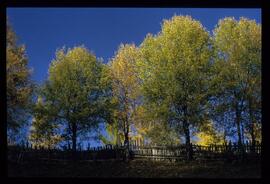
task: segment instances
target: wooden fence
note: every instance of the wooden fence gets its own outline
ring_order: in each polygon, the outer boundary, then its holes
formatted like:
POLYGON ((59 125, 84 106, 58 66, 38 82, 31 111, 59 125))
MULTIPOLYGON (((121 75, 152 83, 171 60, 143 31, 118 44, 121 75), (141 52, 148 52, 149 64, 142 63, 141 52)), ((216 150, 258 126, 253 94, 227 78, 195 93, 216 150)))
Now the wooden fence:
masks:
MULTIPOLYGON (((15 146, 9 146, 8 149, 8 160, 14 162, 20 162, 23 160, 31 161, 38 160, 57 160, 61 161, 66 160, 71 160, 73 155, 72 150, 49 149, 46 149, 41 147, 39 148, 15 146)), ((87 150, 78 150, 76 153, 76 157, 80 160, 94 160, 119 159, 123 158, 124 148, 122 147, 111 146, 105 145, 107 146, 90 148, 87 150)))
MULTIPOLYGON (((216 160, 237 159, 245 157, 247 159, 256 159, 260 158, 261 154, 261 144, 257 143, 253 146, 248 143, 242 145, 242 148, 236 144, 230 144, 218 145, 200 146, 202 145, 191 145, 192 147, 193 158, 196 160, 216 160)), ((8 160, 15 162, 27 161, 42 160, 70 160, 72 157, 72 151, 70 150, 48 149, 29 146, 8 146, 8 160)), ((185 145, 169 146, 158 146, 140 145, 131 144, 129 147, 129 151, 131 159, 145 158, 149 159, 158 160, 171 160, 169 161, 185 160, 187 156, 187 150, 185 145)), ((124 156, 125 148, 122 144, 121 146, 105 145, 107 146, 90 148, 89 146, 87 150, 77 150, 77 158, 80 160, 97 160, 118 159, 122 159, 124 156)))
MULTIPOLYGON (((261 154, 261 144, 256 144, 253 146, 248 143, 242 145, 242 147, 238 146, 237 144, 215 145, 204 146, 198 145, 192 145, 192 155, 195 160, 216 160, 237 159, 244 157, 248 159, 256 159, 260 158, 261 154)), ((167 147, 159 146, 135 146, 131 146, 132 154, 132 158, 148 158, 156 160, 167 160, 165 159, 174 160, 185 160, 187 156, 187 150, 185 145, 173 146, 165 146, 167 147)))

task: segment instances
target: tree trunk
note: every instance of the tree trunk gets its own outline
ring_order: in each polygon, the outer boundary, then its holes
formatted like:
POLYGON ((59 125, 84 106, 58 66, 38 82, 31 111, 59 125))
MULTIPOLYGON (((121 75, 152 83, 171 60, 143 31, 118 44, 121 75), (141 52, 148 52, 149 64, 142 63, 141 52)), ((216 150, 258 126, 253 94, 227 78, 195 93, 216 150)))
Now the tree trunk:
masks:
POLYGON ((77 126, 75 122, 73 122, 72 125, 72 151, 73 159, 76 160, 76 151, 77 137, 77 126))
POLYGON ((249 110, 250 130, 249 129, 251 136, 251 141, 252 145, 251 150, 253 153, 255 150, 255 141, 254 126, 254 119, 252 105, 252 101, 253 100, 249 99, 249 110))
POLYGON ((190 143, 190 135, 189 126, 188 122, 186 118, 187 114, 187 108, 185 105, 184 110, 184 114, 185 118, 184 116, 183 126, 185 137, 186 142, 186 146, 187 160, 192 160, 193 158, 192 149, 192 145, 190 143))
POLYGON ((116 140, 116 144, 118 147, 121 143, 119 132, 120 126, 119 128, 119 123, 117 120, 116 124, 117 122, 117 135, 116 140))
POLYGON ((124 134, 125 138, 124 143, 124 160, 127 161, 129 160, 129 155, 130 157, 129 152, 129 135, 128 137, 129 131, 129 126, 127 121, 126 123, 126 130, 124 134))
POLYGON ((225 129, 223 135, 223 140, 226 145, 227 142, 227 138, 226 140, 227 135, 227 131, 225 129))
POLYGON ((125 138, 124 143, 125 146, 129 145, 129 136, 128 138, 129 130, 129 125, 128 110, 128 103, 126 97, 125 99, 125 124, 124 128, 125 126, 124 134, 125 138))
POLYGON ((124 141, 126 146, 130 145, 129 144, 129 139, 128 132, 125 132, 125 141, 124 141))
POLYGON ((238 138, 238 145, 241 146, 242 146, 242 138, 241 133, 240 118, 240 112, 238 108, 238 107, 237 103, 235 106, 236 118, 235 120, 237 128, 238 138))
POLYGON ((225 122, 224 114, 223 113, 222 123, 222 127, 224 131, 223 132, 223 140, 226 145, 227 141, 226 139, 227 137, 227 132, 225 122))
POLYGON ((245 139, 244 132, 245 134, 244 130, 245 132, 243 123, 239 124, 241 125, 241 134, 242 144, 246 143, 245 142, 245 139))
POLYGON ((238 140, 239 152, 241 160, 243 160, 245 156, 245 153, 244 148, 242 142, 241 126, 241 113, 239 109, 237 102, 235 105, 236 119, 237 130, 238 136, 238 140))

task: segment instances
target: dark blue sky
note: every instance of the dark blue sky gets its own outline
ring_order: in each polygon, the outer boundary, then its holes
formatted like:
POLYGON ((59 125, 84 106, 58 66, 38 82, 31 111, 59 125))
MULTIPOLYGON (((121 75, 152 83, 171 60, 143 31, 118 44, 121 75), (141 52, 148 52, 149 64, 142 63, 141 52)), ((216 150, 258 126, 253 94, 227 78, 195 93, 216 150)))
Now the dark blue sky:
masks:
POLYGON ((109 58, 113 57, 114 53, 117 49, 120 43, 134 43, 138 45, 142 42, 147 33, 155 33, 160 32, 162 20, 171 18, 174 14, 179 15, 189 15, 198 20, 211 32, 220 19, 229 16, 233 16, 237 19, 242 16, 256 20, 259 24, 261 21, 261 9, 205 9, 169 8, 7 8, 7 14, 12 25, 19 38, 19 42, 26 44, 27 53, 29 60, 29 66, 34 69, 33 78, 36 82, 41 82, 46 78, 49 64, 54 57, 56 49, 64 46, 69 47, 77 46, 83 44, 88 48, 95 53, 97 57, 102 57, 106 63, 109 58))

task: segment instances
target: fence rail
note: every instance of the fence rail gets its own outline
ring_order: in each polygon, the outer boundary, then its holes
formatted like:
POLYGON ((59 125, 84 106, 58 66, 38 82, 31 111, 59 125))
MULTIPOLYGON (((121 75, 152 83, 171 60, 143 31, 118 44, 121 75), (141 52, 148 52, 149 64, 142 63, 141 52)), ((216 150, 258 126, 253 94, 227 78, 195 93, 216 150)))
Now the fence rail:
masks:
MULTIPOLYGON (((238 159, 243 157, 250 159, 256 159, 260 158, 261 154, 261 144, 257 143, 254 145, 247 143, 242 145, 241 147, 236 144, 230 144, 218 145, 200 146, 202 145, 191 145, 192 147, 191 151, 194 159, 197 160, 207 160, 218 159, 222 160, 227 159, 238 159)), ((49 149, 33 147, 33 146, 15 146, 8 146, 8 160, 15 162, 39 160, 70 160, 72 157, 72 151, 70 150, 49 149)), ((129 147, 129 151, 131 158, 147 158, 157 160, 185 160, 187 155, 187 149, 186 145, 168 146, 158 146, 140 145, 131 144, 129 147)), ((102 147, 96 147, 90 148, 89 146, 87 150, 78 150, 76 154, 77 158, 81 160, 91 160, 122 159, 125 154, 125 149, 124 145, 120 146, 107 145, 102 147)))
MULTIPOLYGON (((207 160, 214 159, 218 159, 222 160, 227 159, 237 159, 242 157, 251 158, 260 158, 261 154, 261 144, 257 144, 253 145, 247 143, 240 146, 236 144, 213 145, 206 146, 196 145, 192 145, 192 150, 191 148, 192 154, 194 159, 198 160, 209 159, 207 160)), ((186 159, 187 153, 187 147, 184 145, 180 145, 178 146, 169 146, 165 147, 159 146, 132 146, 131 149, 134 157, 142 158, 151 158, 157 160, 171 159, 176 160, 182 160, 186 159)))

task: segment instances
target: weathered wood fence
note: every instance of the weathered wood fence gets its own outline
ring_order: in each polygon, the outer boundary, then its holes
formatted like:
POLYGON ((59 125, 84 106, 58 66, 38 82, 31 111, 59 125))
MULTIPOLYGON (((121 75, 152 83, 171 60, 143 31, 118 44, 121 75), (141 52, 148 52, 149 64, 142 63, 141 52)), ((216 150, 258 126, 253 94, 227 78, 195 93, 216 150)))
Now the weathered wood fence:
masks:
MULTIPOLYGON (((253 145, 249 143, 243 144, 242 147, 238 146, 236 143, 232 144, 216 145, 203 146, 199 145, 191 145, 192 147, 193 158, 196 160, 232 160, 241 158, 252 159, 259 159, 261 156, 261 144, 257 143, 253 145)), ((72 150, 49 149, 33 147, 30 145, 24 145, 20 146, 8 146, 8 160, 15 162, 27 161, 44 160, 54 160, 56 161, 71 160, 72 156, 72 150)), ((171 161, 186 160, 187 150, 185 145, 167 146, 157 146, 141 145, 131 144, 129 147, 129 151, 131 159, 145 158, 149 159, 158 160, 167 160, 171 161)), ((123 145, 119 146, 108 145, 100 147, 94 147, 92 148, 88 147, 87 150, 77 150, 77 158, 80 160, 98 160, 117 159, 121 159, 124 157, 124 153, 125 149, 123 145)))
MULTIPOLYGON (((212 145, 206 146, 196 145, 192 145, 192 152, 194 160, 221 160, 245 158, 250 159, 256 159, 260 158, 261 154, 261 144, 258 143, 254 145, 247 143, 241 147, 236 144, 212 145)), ((177 146, 165 146, 167 147, 159 146, 131 146, 132 154, 133 158, 150 158, 156 160, 166 160, 166 159, 175 161, 180 160, 185 160, 187 156, 187 150, 185 145, 181 145, 177 146)))
MULTIPOLYGON (((65 150, 55 149, 48 149, 40 147, 36 147, 14 146, 9 146, 8 149, 8 160, 14 162, 20 162, 23 160, 31 161, 38 160, 56 160, 54 161, 72 160, 73 156, 72 150, 70 149, 65 150)), ((77 159, 82 160, 98 160, 115 159, 119 159, 123 158, 124 149, 125 148, 116 146, 106 145, 107 146, 89 148, 86 150, 77 150, 76 155, 77 159)))

